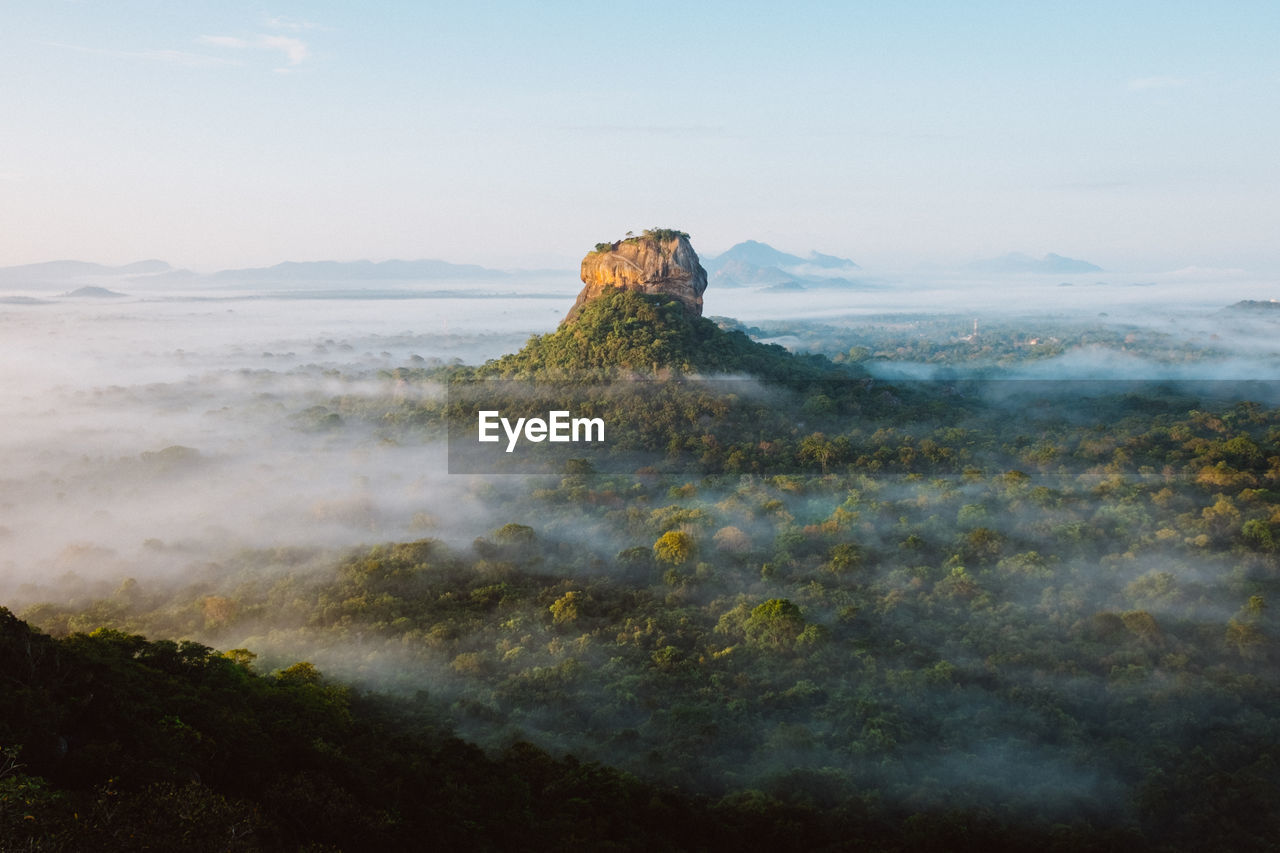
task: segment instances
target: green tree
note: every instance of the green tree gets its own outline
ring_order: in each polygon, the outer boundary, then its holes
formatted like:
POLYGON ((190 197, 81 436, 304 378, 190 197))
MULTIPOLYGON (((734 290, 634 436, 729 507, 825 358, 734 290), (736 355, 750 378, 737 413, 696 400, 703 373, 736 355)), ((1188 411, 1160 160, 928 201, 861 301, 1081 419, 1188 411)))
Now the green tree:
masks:
POLYGON ((533 544, 537 538, 533 528, 526 525, 515 523, 508 523, 494 532, 494 539, 501 544, 508 545, 528 546, 533 544))
POLYGON ((799 449, 799 458, 802 463, 817 463, 825 474, 828 469, 828 465, 837 457, 837 449, 834 443, 821 432, 815 432, 802 439, 799 449))
POLYGON ((827 567, 833 574, 839 575, 856 570, 862 566, 863 557, 861 549, 857 543, 851 542, 843 542, 835 545, 830 549, 827 567))
POLYGON ((753 609, 744 626, 748 642, 758 647, 772 649, 784 649, 791 648, 806 626, 801 609, 788 599, 773 598, 764 602, 753 609))

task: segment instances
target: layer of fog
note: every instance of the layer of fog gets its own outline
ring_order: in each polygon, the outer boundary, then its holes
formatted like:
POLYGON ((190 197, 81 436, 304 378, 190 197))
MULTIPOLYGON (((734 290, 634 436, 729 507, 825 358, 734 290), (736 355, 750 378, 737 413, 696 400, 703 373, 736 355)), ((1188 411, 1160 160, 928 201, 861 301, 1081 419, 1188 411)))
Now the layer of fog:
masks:
MULTIPOLYGON (((472 363, 510 351, 561 316, 545 299, 322 299, 232 298, 175 294, 169 296, 0 306, 0 570, 0 595, 19 583, 74 571, 88 577, 146 576, 179 571, 237 548, 371 543, 432 535, 453 539, 489 529, 482 501, 470 496, 476 482, 446 476, 443 444, 390 442, 356 420, 337 430, 311 430, 297 415, 336 396, 386 398, 393 388, 377 371, 455 359, 472 363)), ((394 394, 430 394, 432 389, 397 387, 394 394)))
MULTIPOLYGON (((398 392, 378 371, 452 359, 473 363, 517 349, 529 335, 553 331, 573 300, 573 282, 558 296, 517 280, 489 292, 526 293, 526 297, 440 296, 421 290, 292 293, 148 292, 117 299, 54 299, 45 304, 0 307, 0 597, 29 579, 47 583, 68 572, 114 583, 125 577, 182 577, 242 549, 293 546, 341 547, 437 536, 460 548, 509 520, 533 524, 541 537, 576 541, 605 558, 637 543, 602 525, 506 516, 498 489, 519 492, 522 478, 447 476, 442 444, 391 439, 369 424, 350 418, 337 429, 313 431, 296 416, 337 396, 379 399, 398 392)), ((1233 279, 1215 282, 1172 280, 1156 287, 1083 283, 1066 288, 1032 279, 995 288, 957 280, 915 281, 871 291, 782 294, 746 289, 707 292, 706 310, 750 323, 811 320, 840 324, 856 342, 858 323, 871 314, 911 313, 1052 315, 1153 328, 1232 353, 1225 363, 1234 378, 1255 378, 1275 357, 1268 320, 1217 318, 1216 311, 1238 300, 1271 298, 1267 283, 1233 279)), ((973 748, 972 755, 928 767, 928 774, 965 783, 981 770, 996 784, 1024 784, 1020 768, 1033 768, 1073 797, 1108 788, 1105 771, 1090 772, 1059 752, 1029 753, 1011 741, 973 748)), ((1232 611, 1194 605, 1199 587, 1215 580, 1196 564, 1142 559, 1119 570, 1113 609, 1144 606, 1157 616, 1228 619, 1232 611), (1167 572, 1184 586, 1183 599, 1147 601, 1123 588, 1152 572, 1167 572)), ((313 659, 326 671, 376 684, 411 678, 437 688, 455 678, 442 660, 434 671, 354 648, 317 654, 292 646, 294 656, 313 659)), ((1103 348, 1081 349, 1022 368, 1030 377, 1150 376, 1148 359, 1103 348)), ((281 654, 297 637, 272 637, 272 625, 255 625, 244 645, 281 654)), ((898 548, 892 530, 860 530, 860 542, 871 552, 898 548)), ((988 518, 982 523, 1012 539, 1027 536, 1026 518, 988 518)), ((770 522, 736 522, 762 551, 774 535, 770 522)), ((810 747, 792 766, 826 767, 837 757, 810 747)), ((906 500, 917 485, 886 484, 877 499, 906 500)), ((981 501, 980 487, 958 484, 957 501, 981 501)), ((1195 379, 1221 377, 1189 364, 1180 375, 1195 379)), ((799 497, 786 505, 802 522, 810 520, 799 497)), ((1042 591, 1028 588, 1023 606, 1033 606, 1042 591)), ((1048 476, 1033 478, 1032 484, 1060 485, 1048 476)), ((760 775, 770 768, 752 765, 743 774, 760 775)))
MULTIPOLYGON (((290 292, 143 287, 121 298, 46 298, 46 303, 0 305, 0 510, 5 549, 0 579, 21 580, 71 569, 94 573, 162 571, 230 547, 364 543, 434 535, 461 540, 493 528, 480 501, 468 497, 474 481, 444 474, 444 454, 437 446, 389 443, 365 425, 312 433, 295 416, 338 395, 387 395, 378 370, 452 360, 474 363, 517 349, 531 334, 553 331, 571 304, 578 283, 540 276, 514 276, 492 281, 422 282, 371 290, 362 284, 290 292)), ((855 341, 860 317, 889 313, 995 312, 1090 317, 1102 323, 1146 324, 1237 353, 1227 370, 1233 378, 1254 378, 1275 359, 1269 319, 1237 319, 1225 343, 1216 311, 1236 300, 1270 298, 1271 286, 1235 273, 1211 280, 1194 270, 1141 281, 1104 281, 1099 273, 1065 287, 1038 277, 1007 277, 998 282, 941 276, 882 281, 878 290, 773 293, 760 289, 710 289, 705 312, 735 317, 745 323, 816 320, 843 326, 855 341)), ((1031 377, 1150 374, 1138 358, 1106 350, 1079 350, 1023 369, 1031 377)), ((1181 369, 1187 378, 1218 377, 1192 365, 1181 369)))
POLYGON ((830 320, 888 313, 974 313, 1096 316, 1105 311, 1114 319, 1143 319, 1173 317, 1189 311, 1198 315, 1247 299, 1260 300, 1280 298, 1280 280, 1254 276, 1238 270, 1193 269, 1133 275, 1094 273, 1081 276, 1011 275, 976 277, 971 274, 914 273, 888 274, 867 279, 868 288, 843 290, 822 288, 803 291, 771 291, 766 288, 709 288, 703 297, 706 314, 733 317, 745 323, 779 320, 830 320))

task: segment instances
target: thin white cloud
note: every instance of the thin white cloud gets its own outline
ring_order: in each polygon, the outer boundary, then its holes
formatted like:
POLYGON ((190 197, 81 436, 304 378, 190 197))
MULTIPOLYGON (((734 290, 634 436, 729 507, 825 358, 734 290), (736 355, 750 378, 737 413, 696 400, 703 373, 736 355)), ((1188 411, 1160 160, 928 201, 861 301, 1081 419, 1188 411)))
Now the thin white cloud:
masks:
POLYGON ((1150 77, 1137 78, 1129 80, 1126 85, 1127 90, 1135 92, 1183 88, 1189 85, 1191 81, 1189 79, 1169 76, 1148 76, 1150 77))
POLYGON ((725 127, 716 125, 638 125, 575 125, 564 127, 567 131, 575 133, 621 135, 655 135, 660 136, 719 137, 725 135, 725 127))
POLYGON ((230 60, 210 55, 170 49, 145 50, 134 54, 125 53, 121 55, 142 57, 160 61, 196 67, 240 64, 230 60))
POLYGON ((139 59, 196 67, 239 65, 239 62, 222 57, 199 53, 169 49, 159 49, 136 51, 126 51, 55 42, 41 42, 55 48, 118 58, 139 59))
POLYGON ((293 66, 299 65, 309 57, 309 50, 306 44, 299 39, 281 36, 262 36, 261 41, 266 47, 279 50, 283 52, 289 64, 293 66))
POLYGON ((246 48, 251 45, 247 40, 230 36, 217 36, 203 35, 196 40, 200 43, 207 44, 214 46, 230 48, 246 48))
POLYGON ((271 16, 264 21, 264 25, 273 29, 297 32, 311 30, 326 30, 330 28, 314 22, 281 16, 271 16))
POLYGON ((1050 189, 1063 190, 1094 191, 1110 191, 1127 188, 1133 185, 1131 181, 1115 180, 1102 180, 1098 181, 1080 181, 1068 182, 1051 186, 1050 189))
POLYGON ((310 53, 308 45, 300 39, 293 37, 261 34, 249 39, 233 36, 211 35, 202 35, 196 40, 200 43, 222 48, 237 50, 258 49, 280 52, 286 63, 286 67, 273 69, 277 71, 290 71, 309 59, 310 53))

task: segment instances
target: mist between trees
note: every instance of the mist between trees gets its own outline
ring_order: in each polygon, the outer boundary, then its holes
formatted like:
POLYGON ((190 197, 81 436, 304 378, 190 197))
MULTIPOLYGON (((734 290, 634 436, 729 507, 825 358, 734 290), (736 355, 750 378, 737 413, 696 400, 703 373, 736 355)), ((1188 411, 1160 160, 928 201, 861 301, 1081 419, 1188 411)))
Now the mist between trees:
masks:
POLYGON ((720 797, 750 793, 825 813, 872 815, 871 821, 964 808, 1016 827, 1068 824, 1174 847, 1207 837, 1255 847, 1273 829, 1277 780, 1276 590, 1280 540, 1280 423, 1269 385, 973 382, 964 377, 920 384, 859 375, 779 383, 730 379, 593 384, 584 405, 625 428, 603 458, 550 459, 549 475, 445 475, 449 384, 476 378, 467 367, 386 360, 365 366, 314 366, 66 392, 51 399, 62 427, 30 462, 8 473, 10 517, 32 521, 10 524, 5 598, 24 619, 58 636, 102 627, 247 651, 241 661, 265 677, 306 660, 324 677, 408 698, 437 725, 495 750, 525 738, 555 753, 603 761, 658 784, 720 797), (142 413, 159 412, 140 436, 103 426, 147 423, 142 413))
POLYGON ((1054 432, 977 400, 971 413, 986 423, 928 427, 929 395, 892 397, 850 383, 849 390, 900 410, 899 424, 849 432, 849 459, 807 452, 806 435, 790 440, 782 474, 606 474, 577 461, 558 476, 526 479, 507 493, 472 482, 490 517, 516 519, 467 544, 427 540, 330 555, 313 551, 251 552, 205 565, 188 582, 61 583, 22 591, 24 617, 57 633, 108 624, 154 636, 190 636, 217 646, 254 649, 264 670, 304 657, 334 677, 395 692, 426 691, 440 714, 467 737, 495 746, 526 736, 554 751, 603 760, 656 780, 718 794, 747 787, 825 806, 865 798, 928 808, 993 805, 1017 819, 1086 820, 1170 833, 1194 820, 1222 820, 1216 799, 1190 815, 1180 811, 1178 785, 1197 774, 1197 747, 1235 766, 1232 798, 1272 790, 1270 773, 1257 763, 1274 732, 1274 688, 1261 676, 1276 660, 1267 600, 1274 597, 1278 523, 1270 503, 1280 477, 1280 417, 1256 404, 1151 413, 1151 398, 1121 395, 1089 418, 1043 416, 1054 432))

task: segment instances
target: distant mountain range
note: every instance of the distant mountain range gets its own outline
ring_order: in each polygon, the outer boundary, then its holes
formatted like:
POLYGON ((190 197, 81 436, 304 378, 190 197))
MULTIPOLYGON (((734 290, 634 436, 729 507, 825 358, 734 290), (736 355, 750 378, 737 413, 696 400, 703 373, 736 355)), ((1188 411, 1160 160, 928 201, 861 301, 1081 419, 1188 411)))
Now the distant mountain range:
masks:
POLYGON ((425 259, 421 260, 389 260, 381 262, 362 260, 347 262, 326 261, 304 262, 285 262, 269 267, 225 270, 214 274, 215 279, 248 279, 260 281, 375 281, 506 277, 508 273, 475 265, 450 263, 442 260, 425 259))
MULTIPOLYGON (((113 283, 186 284, 201 280, 217 283, 277 283, 403 281, 426 280, 489 279, 507 277, 511 273, 469 264, 455 264, 440 260, 351 261, 285 262, 268 267, 233 269, 202 275, 187 269, 178 269, 163 261, 149 260, 118 266, 67 260, 0 268, 0 290, 63 290, 75 284, 109 281, 113 283)), ((92 295, 80 292, 62 295, 92 295)))
POLYGON ((709 275, 709 284, 721 287, 762 287, 768 290, 785 291, 801 291, 813 288, 833 288, 866 289, 873 285, 848 278, 841 274, 857 272, 860 268, 853 260, 811 251, 806 258, 780 251, 767 244, 752 239, 737 244, 718 256, 705 258, 702 263, 709 275))
MULTIPOLYGON (((286 262, 264 267, 229 269, 205 275, 174 267, 163 261, 151 259, 118 266, 66 260, 0 268, 0 290, 34 290, 65 291, 78 285, 129 284, 161 285, 224 284, 272 284, 287 288, 291 285, 436 280, 479 280, 511 277, 512 272, 470 264, 458 264, 436 259, 373 261, 369 260, 286 262)), ((850 259, 811 250, 805 257, 784 252, 762 242, 746 239, 717 256, 702 259, 711 286, 718 288, 749 287, 781 292, 820 289, 875 289, 879 285, 856 277, 861 267, 850 259)), ((969 263, 965 270, 993 274, 1024 273, 1071 274, 1101 272, 1101 268, 1089 262, 1051 254, 1038 258, 1017 253, 969 263)), ((552 270, 522 271, 549 274, 552 270)))
POLYGON ((0 268, 0 289, 62 289, 67 283, 78 279, 133 276, 147 276, 173 272, 173 268, 167 263, 159 260, 146 260, 119 266, 110 266, 88 262, 69 260, 47 262, 0 268))
MULTIPOLYGON (((284 262, 271 266, 222 270, 207 275, 173 267, 163 261, 151 260, 116 267, 79 261, 64 261, 0 268, 0 290, 65 290, 76 285, 118 284, 189 285, 203 281, 212 284, 271 284, 287 288, 291 285, 438 280, 476 280, 508 277, 513 273, 472 264, 458 264, 436 259, 417 260, 284 262)), ((861 288, 871 286, 844 276, 860 269, 852 260, 812 251, 806 258, 782 252, 764 243, 748 240, 703 263, 712 284, 719 287, 761 287, 780 290, 803 290, 813 288, 861 288)), ((550 273, 545 270, 524 272, 550 273)))
POLYGON ((986 273, 1030 273, 1069 274, 1101 272, 1102 268, 1089 262, 1065 257, 1050 253, 1038 259, 1022 253, 1015 252, 996 258, 980 260, 966 265, 967 270, 986 273))

